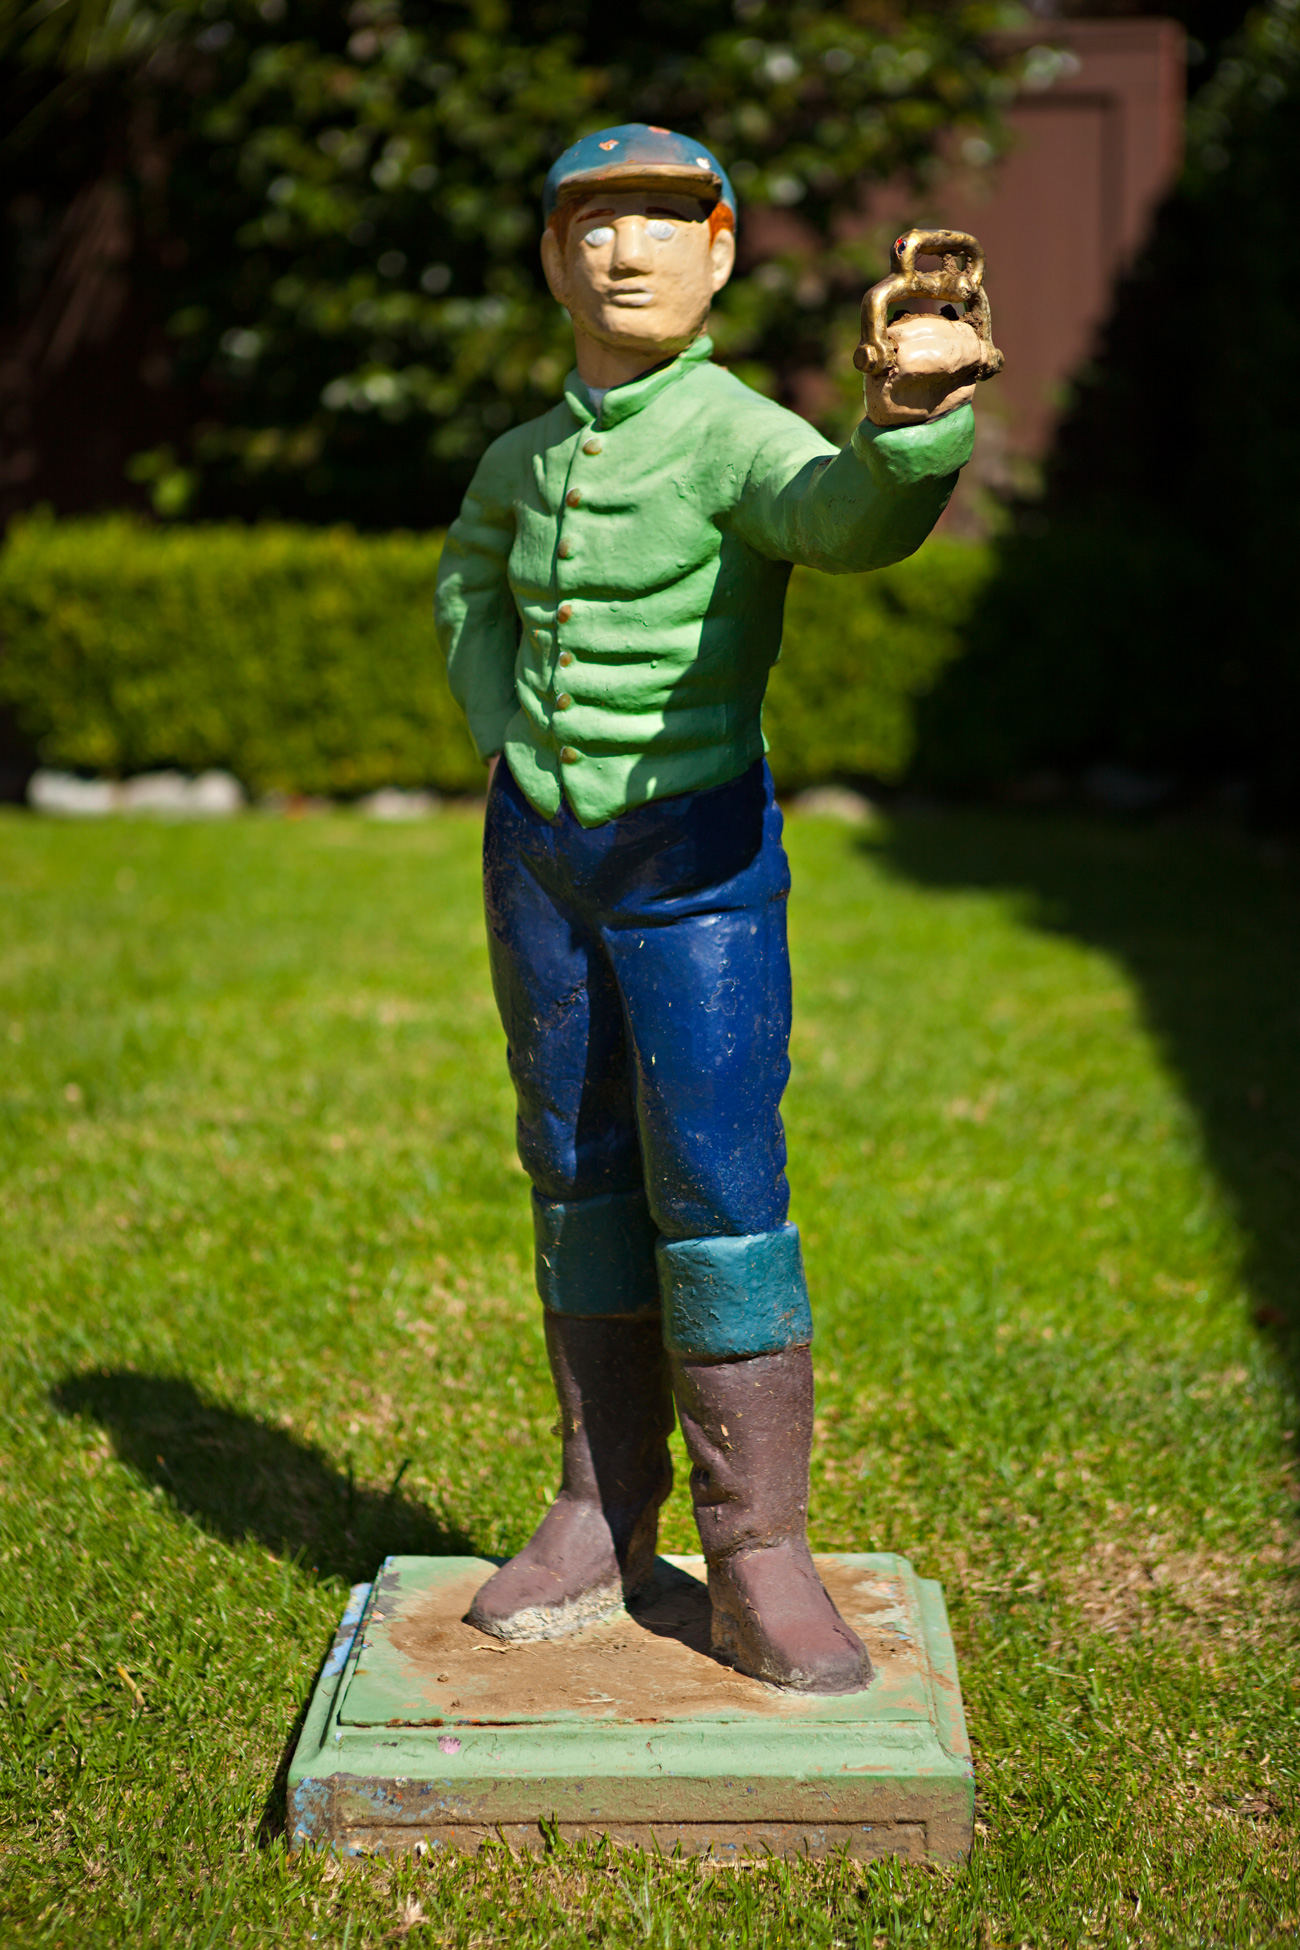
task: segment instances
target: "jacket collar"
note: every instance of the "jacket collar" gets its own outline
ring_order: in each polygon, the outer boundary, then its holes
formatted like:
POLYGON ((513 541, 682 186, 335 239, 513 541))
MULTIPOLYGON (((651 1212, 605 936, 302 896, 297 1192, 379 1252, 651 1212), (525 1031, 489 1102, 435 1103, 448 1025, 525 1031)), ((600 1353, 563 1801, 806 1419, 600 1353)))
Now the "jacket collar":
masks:
MULTIPOLYGON (((710 359, 714 342, 705 334, 697 339, 683 352, 671 361, 633 380, 608 390, 604 398, 601 422, 604 427, 613 426, 641 411, 693 367, 710 359)), ((586 388, 574 368, 565 380, 565 398, 576 419, 582 424, 590 424, 596 417, 586 388)))

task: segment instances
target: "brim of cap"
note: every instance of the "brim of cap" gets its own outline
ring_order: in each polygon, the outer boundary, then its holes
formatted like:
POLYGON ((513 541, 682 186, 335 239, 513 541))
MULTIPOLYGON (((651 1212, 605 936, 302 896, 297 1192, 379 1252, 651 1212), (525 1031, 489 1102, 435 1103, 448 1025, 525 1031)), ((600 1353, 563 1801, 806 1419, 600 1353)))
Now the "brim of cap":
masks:
POLYGON ((673 188, 683 193, 715 202, 722 196, 722 179, 716 171, 675 162, 630 162, 617 162, 574 173, 564 178, 557 187, 556 201, 567 201, 601 185, 616 185, 621 192, 673 188))

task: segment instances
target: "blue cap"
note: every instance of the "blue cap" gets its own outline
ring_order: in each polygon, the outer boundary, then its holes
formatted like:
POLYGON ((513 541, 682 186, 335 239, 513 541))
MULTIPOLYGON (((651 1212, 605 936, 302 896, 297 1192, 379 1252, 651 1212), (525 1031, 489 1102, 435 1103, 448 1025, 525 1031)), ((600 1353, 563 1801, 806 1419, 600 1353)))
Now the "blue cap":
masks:
POLYGON ((730 181, 715 157, 697 140, 651 125, 632 123, 605 129, 584 137, 565 150, 546 175, 542 209, 547 220, 562 197, 582 194, 599 182, 629 191, 658 187, 675 194, 696 196, 711 206, 721 200, 736 218, 736 201, 730 181))

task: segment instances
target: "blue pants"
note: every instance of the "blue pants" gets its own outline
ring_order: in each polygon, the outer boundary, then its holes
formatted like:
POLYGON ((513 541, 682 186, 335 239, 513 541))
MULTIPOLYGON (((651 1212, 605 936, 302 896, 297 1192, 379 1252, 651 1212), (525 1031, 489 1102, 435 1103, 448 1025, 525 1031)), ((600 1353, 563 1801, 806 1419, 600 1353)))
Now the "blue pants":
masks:
POLYGON ((790 1225, 780 1101, 789 1073, 791 999, 786 923, 789 874, 769 771, 763 762, 723 786, 652 802, 592 830, 582 827, 565 802, 549 822, 527 802, 503 759, 489 796, 484 845, 484 875, 492 975, 517 1096, 519 1154, 534 1188, 538 1283, 544 1304, 555 1313, 619 1317, 662 1313, 666 1345, 692 1358, 735 1358, 808 1342, 811 1326, 797 1231, 790 1225))

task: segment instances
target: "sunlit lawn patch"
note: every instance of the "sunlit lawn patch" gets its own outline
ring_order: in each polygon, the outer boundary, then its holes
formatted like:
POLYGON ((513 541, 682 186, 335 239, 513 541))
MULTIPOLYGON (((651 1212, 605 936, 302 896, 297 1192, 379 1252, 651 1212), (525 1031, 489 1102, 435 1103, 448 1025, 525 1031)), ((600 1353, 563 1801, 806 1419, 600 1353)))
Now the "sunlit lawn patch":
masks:
MULTIPOLYGON (((554 1488, 555 1447, 508 1086, 481 945, 474 817, 455 811, 423 827, 377 829, 343 818, 202 828, 0 820, 0 1268, 5 1832, 0 1877, 4 1942, 64 1944, 778 1944, 1264 1943, 1300 1925, 1294 1804, 1300 1727, 1294 1611, 1293 1355, 1300 1167, 1300 955, 1293 867, 1232 836, 979 818, 908 819, 861 834, 815 820, 791 822, 797 1025, 788 1112, 794 1193, 817 1309, 820 1397, 813 1540, 821 1547, 902 1549, 948 1589, 978 1761, 980 1834, 970 1868, 954 1875, 830 1863, 726 1871, 596 1852, 349 1868, 284 1855, 276 1775, 350 1580, 370 1575, 385 1550, 513 1549, 554 1488)), ((668 1507, 667 1548, 694 1545, 683 1488, 668 1507)))

